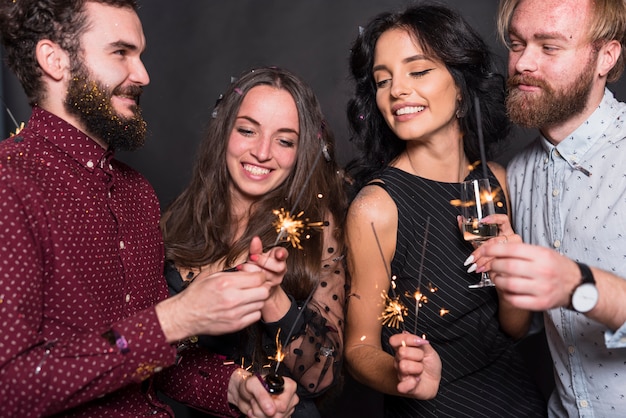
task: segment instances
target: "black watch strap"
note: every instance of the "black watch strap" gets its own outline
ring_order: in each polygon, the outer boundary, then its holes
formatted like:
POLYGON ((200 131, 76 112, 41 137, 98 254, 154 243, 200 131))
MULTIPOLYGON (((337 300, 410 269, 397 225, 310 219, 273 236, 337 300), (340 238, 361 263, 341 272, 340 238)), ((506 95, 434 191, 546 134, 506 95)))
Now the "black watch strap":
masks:
POLYGON ((590 268, 586 264, 578 262, 576 262, 580 270, 582 278, 581 277, 581 282, 580 284, 590 283, 595 285, 595 279, 590 268))

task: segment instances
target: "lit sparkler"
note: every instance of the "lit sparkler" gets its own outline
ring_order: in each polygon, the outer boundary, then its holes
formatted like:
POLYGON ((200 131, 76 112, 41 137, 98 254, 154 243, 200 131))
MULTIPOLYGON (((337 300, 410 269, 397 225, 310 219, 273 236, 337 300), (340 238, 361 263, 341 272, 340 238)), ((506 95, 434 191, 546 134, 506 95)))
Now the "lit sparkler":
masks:
POLYGON ((400 328, 400 325, 404 326, 404 316, 408 316, 408 310, 404 304, 400 301, 400 297, 395 294, 395 277, 391 277, 384 255, 381 245, 372 221, 371 226, 387 275, 390 279, 390 287, 392 294, 391 298, 385 289, 381 294, 384 302, 384 309, 379 319, 382 320, 382 324, 391 327, 400 328))
MULTIPOLYGON (((300 219, 304 212, 300 211, 297 216, 292 216, 296 209, 322 155, 329 152, 323 142, 322 146, 315 159, 300 191, 296 198, 290 211, 286 211, 282 208, 273 212, 278 218, 272 225, 276 228, 277 236, 273 246, 276 246, 281 241, 285 239, 291 243, 294 248, 301 249, 303 248, 300 243, 300 237, 304 228, 322 228, 328 225, 328 222, 317 222, 309 223, 308 219, 304 220, 300 219)), ((276 364, 273 372, 265 376, 264 381, 267 389, 269 393, 282 393, 284 381, 282 377, 278 375, 278 370, 285 356, 279 338, 280 329, 276 337, 277 352, 274 356, 269 358, 277 363, 276 364)), ((304 302, 301 306, 287 335, 286 344, 288 344, 295 331, 295 327, 313 296, 319 283, 319 276, 314 286, 304 302)), ((323 197, 322 193, 318 193, 319 198, 323 197)))
POLYGON ((5 109, 15 127, 15 131, 13 132, 9 132, 11 137, 16 135, 19 134, 24 127, 25 126, 24 122, 18 123, 14 116, 9 107, 2 97, 0 95, 0 100, 4 106, 5 109))
POLYGON ((384 301, 385 307, 379 319, 382 319, 382 324, 390 327, 399 328, 401 324, 403 325, 404 321, 404 317, 408 315, 408 310, 406 306, 399 300, 399 296, 389 297, 386 291, 383 291, 381 295, 384 301))
POLYGON ((430 215, 426 220, 426 225, 424 228, 424 241, 422 244, 422 258, 420 262, 420 269, 419 273, 417 277, 417 289, 415 292, 415 325, 413 329, 413 335, 417 335, 417 318, 419 315, 419 311, 421 303, 422 295, 422 274, 424 270, 424 260, 426 257, 426 245, 428 242, 428 229, 430 226, 430 215))
MULTIPOLYGON (((500 187, 491 187, 491 193, 485 191, 480 197, 480 203, 484 204, 488 202, 493 202, 500 207, 504 204, 500 200, 499 196, 501 189, 500 187)), ((473 206, 477 203, 473 201, 465 201, 465 202, 460 199, 454 199, 450 201, 451 205, 458 207, 468 207, 473 206)))
POLYGON ((276 353, 274 356, 270 356, 269 359, 281 363, 284 359, 285 355, 283 351, 282 350, 283 347, 279 337, 280 333, 280 328, 277 333, 275 341, 277 349, 276 353))
POLYGON ((285 358, 285 354, 283 351, 283 347, 279 337, 280 333, 280 329, 279 329, 276 336, 276 353, 274 356, 270 356, 269 359, 275 361, 277 365, 274 371, 266 375, 263 379, 263 383, 267 391, 271 394, 279 394, 283 392, 284 388, 284 380, 282 376, 278 375, 278 368, 280 364, 285 358))
POLYGON ((318 228, 321 229, 329 224, 326 221, 310 222, 306 219, 301 218, 304 213, 303 210, 294 216, 283 208, 279 210, 273 210, 273 212, 278 218, 272 223, 278 234, 276 244, 281 241, 285 241, 290 242, 293 247, 299 249, 304 249, 301 245, 301 238, 302 232, 306 229, 318 228))
POLYGON ((477 95, 474 99, 476 120, 477 126, 477 133, 479 144, 480 153, 483 172, 483 176, 486 180, 488 177, 488 171, 486 154, 483 134, 480 104, 477 95))

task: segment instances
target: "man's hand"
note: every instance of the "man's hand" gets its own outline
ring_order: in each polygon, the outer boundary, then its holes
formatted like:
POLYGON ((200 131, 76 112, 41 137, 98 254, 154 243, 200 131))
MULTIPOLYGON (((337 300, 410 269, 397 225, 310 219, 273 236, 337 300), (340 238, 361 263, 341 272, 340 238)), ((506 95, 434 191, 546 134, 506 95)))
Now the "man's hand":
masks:
POLYGON ((269 289, 265 284, 265 275, 261 272, 251 272, 238 271, 234 272, 221 272, 205 275, 201 274, 182 292, 159 303, 155 308, 164 333, 168 342, 174 342, 195 335, 219 335, 238 331, 258 321, 261 317, 261 310, 269 296, 269 289))

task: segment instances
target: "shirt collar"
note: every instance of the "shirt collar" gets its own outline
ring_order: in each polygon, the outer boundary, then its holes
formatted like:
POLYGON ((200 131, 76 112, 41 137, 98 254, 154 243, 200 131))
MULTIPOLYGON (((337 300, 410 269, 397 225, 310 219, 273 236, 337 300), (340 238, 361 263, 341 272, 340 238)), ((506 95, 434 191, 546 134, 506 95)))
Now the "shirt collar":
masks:
POLYGON ((585 153, 604 136, 604 132, 608 127, 605 121, 612 118, 617 111, 616 107, 611 105, 615 100, 613 94, 609 89, 605 88, 604 96, 600 104, 587 120, 580 125, 575 131, 557 145, 555 146, 546 138, 542 135, 540 136, 542 144, 546 152, 550 153, 556 148, 556 154, 565 160, 573 169, 582 170, 580 165, 585 153))
POLYGON ((40 135, 77 161, 83 166, 90 170, 96 168, 99 164, 102 168, 112 157, 113 151, 104 149, 97 143, 87 135, 63 119, 39 107, 35 106, 28 124, 28 128, 38 135, 40 135))

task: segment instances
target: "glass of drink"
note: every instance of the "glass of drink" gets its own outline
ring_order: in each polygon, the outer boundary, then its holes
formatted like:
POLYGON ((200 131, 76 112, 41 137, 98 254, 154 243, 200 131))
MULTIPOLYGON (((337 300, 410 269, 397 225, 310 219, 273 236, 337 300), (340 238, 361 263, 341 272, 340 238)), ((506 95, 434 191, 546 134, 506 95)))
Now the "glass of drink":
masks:
MULTIPOLYGON (((482 242, 495 236, 499 233, 497 224, 482 223, 482 219, 495 213, 494 199, 488 179, 477 179, 468 181, 461 183, 461 213, 463 220, 463 238, 467 241, 471 242, 476 246, 480 245, 482 242)), ((487 272, 482 272, 480 281, 476 284, 468 286, 471 288, 480 288, 494 285, 487 272)))

